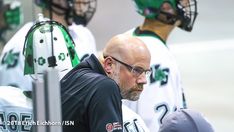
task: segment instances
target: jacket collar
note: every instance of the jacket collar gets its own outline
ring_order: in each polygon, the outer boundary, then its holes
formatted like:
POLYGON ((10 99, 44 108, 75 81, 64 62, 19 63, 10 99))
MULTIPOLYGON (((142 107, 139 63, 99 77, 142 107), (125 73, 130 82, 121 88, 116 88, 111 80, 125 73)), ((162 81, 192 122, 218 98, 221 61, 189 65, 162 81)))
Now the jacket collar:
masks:
POLYGON ((90 65, 91 69, 92 69, 96 72, 107 76, 102 66, 99 61, 94 54, 90 54, 92 55, 87 59, 85 61, 90 65))

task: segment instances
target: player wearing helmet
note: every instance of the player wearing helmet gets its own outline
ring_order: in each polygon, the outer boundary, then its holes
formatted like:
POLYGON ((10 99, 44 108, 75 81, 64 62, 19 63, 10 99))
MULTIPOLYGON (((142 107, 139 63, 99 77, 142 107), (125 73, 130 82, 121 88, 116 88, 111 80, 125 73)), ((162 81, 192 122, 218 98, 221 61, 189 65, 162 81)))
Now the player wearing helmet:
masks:
POLYGON ((173 55, 168 48, 166 42, 168 37, 175 27, 178 27, 188 32, 192 31, 193 27, 197 14, 197 4, 196 0, 134 0, 136 9, 138 13, 145 17, 144 23, 138 27, 131 30, 127 32, 141 39, 147 45, 152 57, 151 58, 151 67, 152 73, 150 77, 148 78, 149 80, 142 93, 139 100, 135 102, 129 101, 126 104, 141 116, 145 122, 148 128, 153 132, 158 131, 160 125, 164 116, 176 110, 176 109, 185 108, 186 104, 181 83, 181 79, 178 67, 175 59, 173 55))
POLYGON ((96 4, 97 6, 96 0, 51 0, 53 1, 45 0, 35 0, 35 3, 42 8, 43 13, 45 17, 49 17, 56 21, 60 22, 62 24, 67 27, 68 27, 70 33, 76 45, 76 50, 81 60, 81 61, 92 53, 96 54, 96 47, 95 40, 92 34, 86 26, 93 16, 96 10, 96 4))
MULTIPOLYGON (((96 54, 96 46, 94 38, 91 32, 84 26, 90 21, 92 17, 95 12, 96 6, 96 0, 54 0, 50 1, 44 0, 35 0, 35 3, 41 7, 46 17, 49 17, 58 22, 66 26, 71 36, 75 43, 75 49, 78 55, 80 60, 82 60, 88 56, 92 53, 96 54)), ((0 85, 5 85, 5 86, 9 85, 18 87, 24 90, 31 90, 32 86, 32 79, 29 75, 24 76, 24 59, 23 52, 25 37, 28 32, 33 24, 31 21, 22 27, 8 42, 5 46, 2 53, 0 57, 0 85)), ((38 38, 34 37, 34 39, 40 39, 38 38)))
POLYGON ((53 1, 45 0, 35 0, 35 3, 39 6, 43 8, 44 14, 50 15, 50 12, 48 11, 52 10, 51 14, 56 16, 54 19, 54 20, 59 19, 57 20, 62 20, 59 18, 63 18, 63 25, 71 25, 72 23, 73 22, 77 24, 77 25, 81 24, 85 26, 86 26, 93 16, 96 10, 96 4, 97 6, 96 0, 68 0, 64 1, 52 0, 53 1))

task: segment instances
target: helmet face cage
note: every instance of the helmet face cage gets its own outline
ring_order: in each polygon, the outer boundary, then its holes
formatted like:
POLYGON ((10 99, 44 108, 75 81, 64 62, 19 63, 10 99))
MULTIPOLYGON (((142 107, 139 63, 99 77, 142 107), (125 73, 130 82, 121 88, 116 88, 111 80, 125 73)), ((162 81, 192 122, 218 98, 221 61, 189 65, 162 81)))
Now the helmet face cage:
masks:
POLYGON ((177 16, 180 21, 181 19, 181 24, 178 26, 182 29, 186 31, 192 31, 193 26, 196 19, 198 13, 197 12, 197 1, 195 0, 179 0, 177 6, 177 14, 178 14, 177 16))
POLYGON ((178 26, 182 29, 186 31, 191 31, 193 27, 193 25, 196 19, 197 13, 197 4, 196 0, 134 0, 135 4, 136 4, 137 12, 145 17, 149 19, 156 19, 164 23, 173 25, 177 20, 180 20, 181 22, 182 23, 178 26), (163 12, 162 6, 164 3, 168 3, 174 9, 175 13, 172 14, 168 12, 164 11, 163 12))
POLYGON ((80 18, 82 19, 83 17, 84 21, 84 22, 80 24, 87 25, 89 21, 90 21, 94 14, 96 10, 97 2, 96 0, 74 0, 74 4, 73 8, 75 19, 74 17, 74 22, 78 24, 79 24, 79 17, 80 18), (77 17, 78 19, 76 19, 77 17))
MULTIPOLYGON (((96 10, 97 3, 96 0, 64 0, 66 4, 62 6, 61 3, 64 1, 60 1, 59 3, 54 0, 52 0, 51 4, 53 12, 54 12, 59 15, 65 15, 65 18, 69 26, 72 23, 71 20, 77 24, 87 25, 93 16, 96 10)), ((35 0, 35 3, 39 6, 43 8, 48 8, 49 0, 35 0)))

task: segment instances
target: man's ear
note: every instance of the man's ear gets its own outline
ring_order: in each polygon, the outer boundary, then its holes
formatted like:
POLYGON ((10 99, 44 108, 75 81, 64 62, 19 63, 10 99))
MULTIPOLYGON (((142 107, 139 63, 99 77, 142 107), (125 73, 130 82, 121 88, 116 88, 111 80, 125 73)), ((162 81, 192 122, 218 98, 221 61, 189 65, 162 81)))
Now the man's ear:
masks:
POLYGON ((107 57, 104 59, 103 66, 104 64, 104 69, 107 74, 111 74, 113 70, 113 59, 111 57, 107 57))

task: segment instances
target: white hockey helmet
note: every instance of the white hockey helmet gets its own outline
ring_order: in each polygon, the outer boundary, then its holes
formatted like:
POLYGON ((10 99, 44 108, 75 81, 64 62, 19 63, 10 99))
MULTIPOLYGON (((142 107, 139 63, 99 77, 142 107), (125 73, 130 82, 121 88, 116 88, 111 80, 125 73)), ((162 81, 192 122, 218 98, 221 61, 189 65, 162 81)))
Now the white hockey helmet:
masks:
POLYGON ((64 75, 66 73, 71 69, 77 65, 80 61, 77 54, 75 50, 74 43, 70 35, 66 29, 63 25, 59 23, 54 21, 50 21, 46 20, 47 21, 38 20, 40 21, 33 25, 27 34, 25 40, 23 53, 25 57, 25 62, 24 73, 25 75, 30 74, 30 75, 35 74, 43 74, 46 69, 50 68, 54 68, 58 69, 59 72, 64 75))

